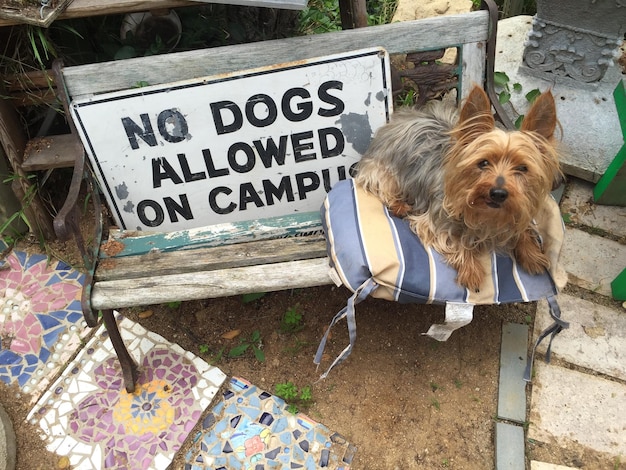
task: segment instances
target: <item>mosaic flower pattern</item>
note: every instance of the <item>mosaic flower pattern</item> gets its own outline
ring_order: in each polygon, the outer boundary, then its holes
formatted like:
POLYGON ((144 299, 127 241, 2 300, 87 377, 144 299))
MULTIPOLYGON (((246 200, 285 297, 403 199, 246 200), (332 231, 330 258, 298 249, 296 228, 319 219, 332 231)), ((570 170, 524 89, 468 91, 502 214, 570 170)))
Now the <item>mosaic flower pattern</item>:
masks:
POLYGON ((150 468, 156 452, 169 452, 178 450, 200 416, 202 410, 195 405, 193 390, 197 383, 199 374, 194 365, 176 352, 163 348, 154 349, 147 354, 142 364, 135 393, 130 394, 126 392, 116 359, 112 356, 94 369, 94 377, 99 390, 82 400, 69 417, 69 431, 72 436, 86 444, 104 443, 104 469, 150 468))
POLYGON ((236 469, 247 470, 270 469, 295 469, 316 470, 321 467, 336 470, 348 470, 357 449, 341 436, 302 414, 295 415, 289 412, 283 400, 260 389, 241 378, 231 378, 229 390, 223 393, 223 398, 203 420, 201 433, 196 437, 194 445, 186 455, 185 470, 225 470, 236 469))
MULTIPOLYGON (((50 370, 60 367, 71 352, 70 344, 73 340, 76 347, 79 343, 76 334, 80 336, 85 329, 80 302, 82 286, 84 275, 60 261, 51 261, 44 255, 38 254, 30 255, 23 252, 12 251, 3 261, 0 271, 0 380, 8 384, 16 383, 26 392, 31 392, 41 379, 50 374, 50 370)), ((0 242, 0 250, 4 246, 0 242)))

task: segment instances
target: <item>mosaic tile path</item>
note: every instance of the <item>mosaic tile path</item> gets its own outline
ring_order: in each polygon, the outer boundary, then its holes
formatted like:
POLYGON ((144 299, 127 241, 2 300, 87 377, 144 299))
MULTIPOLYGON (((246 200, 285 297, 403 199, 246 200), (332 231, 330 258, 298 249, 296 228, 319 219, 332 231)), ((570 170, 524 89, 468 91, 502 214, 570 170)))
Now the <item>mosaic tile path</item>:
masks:
POLYGON ((241 378, 232 378, 229 387, 220 401, 203 420, 202 431, 196 436, 193 448, 187 453, 185 470, 244 470, 297 469, 314 470, 319 468, 339 470, 348 470, 356 449, 341 436, 302 414, 291 414, 283 400, 260 389, 241 378))
POLYGON ((226 377, 220 370, 209 365, 201 359, 127 319, 122 318, 119 324, 121 333, 130 353, 141 367, 136 391, 131 395, 125 391, 120 368, 105 329, 101 327, 60 377, 41 398, 27 418, 33 424, 39 424, 43 431, 48 450, 62 456, 67 456, 74 470, 114 469, 165 469, 213 399, 226 377))
MULTIPOLYGON (((356 449, 339 435, 304 415, 289 413, 284 401, 239 378, 232 378, 223 396, 216 396, 226 377, 219 369, 126 318, 117 315, 120 331, 130 353, 139 365, 139 376, 136 391, 131 395, 125 391, 120 367, 104 326, 89 329, 83 320, 80 303, 84 275, 63 263, 49 259, 44 255, 11 251, 0 258, 0 380, 21 389, 18 399, 27 401, 33 406, 26 420, 41 428, 41 435, 50 451, 65 457, 73 470, 166 470, 201 417, 205 416, 191 449, 186 455, 185 470, 286 469, 322 469, 348 470, 356 449)), ((7 249, 0 239, 0 254, 7 249)))
MULTIPOLYGON (((81 346, 81 342, 90 332, 83 319, 80 303, 83 275, 62 262, 50 260, 44 255, 12 251, 0 263, 0 380, 7 384, 16 384, 34 401, 48 387, 49 381, 81 346)), ((6 249, 6 245, 0 239, 0 253, 6 249)))

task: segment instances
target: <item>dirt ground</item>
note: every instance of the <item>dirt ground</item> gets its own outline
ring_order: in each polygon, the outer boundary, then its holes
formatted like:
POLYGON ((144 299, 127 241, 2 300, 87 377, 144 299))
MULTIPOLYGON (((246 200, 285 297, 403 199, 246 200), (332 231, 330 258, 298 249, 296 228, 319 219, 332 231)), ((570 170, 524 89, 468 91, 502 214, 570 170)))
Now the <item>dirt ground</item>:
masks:
MULTIPOLYGON (((497 407, 497 392, 501 327, 503 322, 533 323, 536 304, 516 304, 475 308, 474 321, 453 334, 449 341, 441 343, 424 336, 430 325, 443 320, 443 306, 405 305, 370 298, 357 306, 357 340, 355 348, 347 361, 333 369, 327 379, 319 380, 321 372, 348 343, 346 324, 342 322, 334 327, 320 371, 313 365, 313 357, 324 331, 334 314, 343 307, 350 293, 346 288, 325 287, 269 293, 259 299, 245 303, 241 296, 168 305, 147 306, 121 310, 131 319, 213 363, 230 376, 239 376, 274 394, 276 384, 292 382, 300 389, 311 385, 313 403, 301 410, 343 436, 358 448, 351 468, 355 470, 468 469, 492 469, 494 465, 494 435, 497 407), (228 358, 228 351, 250 337, 258 330, 265 360, 260 363, 249 349, 242 357, 228 358), (280 328, 285 312, 294 310, 302 316, 300 332, 284 333, 280 328), (233 340, 222 337, 235 330, 241 331, 233 340)), ((1 402, 14 422, 18 445, 18 470, 69 468, 67 460, 48 452, 39 438, 40 429, 25 422, 28 406, 17 390, 0 385, 1 402)), ((529 442, 527 453, 531 457, 587 469, 615 468, 613 461, 600 455, 529 442)), ((70 244, 55 243, 50 245, 51 251, 71 262, 78 259, 70 244)), ((172 465, 173 470, 183 469, 184 450, 178 454, 172 465)), ((22 244, 19 249, 37 250, 35 245, 22 244)), ((185 447, 191 445, 192 432, 185 447)))

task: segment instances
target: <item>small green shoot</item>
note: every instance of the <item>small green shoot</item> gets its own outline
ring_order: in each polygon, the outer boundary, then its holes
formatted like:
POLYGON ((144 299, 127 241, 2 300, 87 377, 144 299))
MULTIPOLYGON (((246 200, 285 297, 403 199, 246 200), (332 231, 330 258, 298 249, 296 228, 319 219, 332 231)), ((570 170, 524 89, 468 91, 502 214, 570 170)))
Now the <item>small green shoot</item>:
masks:
POLYGON ((182 302, 180 301, 171 301, 173 302, 168 302, 167 305, 168 308, 173 310, 177 309, 181 306, 182 302))
POLYGON ((275 389, 276 395, 285 400, 290 401, 295 400, 298 396, 298 392, 297 388, 293 382, 289 381, 290 382, 276 384, 275 389))
POLYGON ((262 342, 261 335, 259 330, 254 330, 250 337, 241 339, 239 344, 230 349, 228 353, 228 357, 233 358, 241 357, 248 349, 252 349, 255 357, 259 362, 265 362, 265 355, 262 349, 262 342))
POLYGON ((410 107, 415 105, 417 97, 417 91, 413 89, 409 89, 399 94, 397 98, 396 97, 396 102, 397 106, 402 107, 410 107))
POLYGON ((261 298, 265 296, 266 294, 265 292, 261 292, 259 293, 255 293, 243 294, 242 297, 242 302, 245 303, 250 303, 261 298))
POLYGON ((209 350, 210 350, 208 345, 206 344, 202 344, 198 346, 198 351, 199 349, 200 354, 204 355, 208 354, 209 350))
POLYGON ((435 409, 439 411, 440 409, 440 402, 435 398, 431 398, 431 404, 435 409))
POLYGON ((463 384, 462 385, 462 381, 460 379, 456 378, 454 381, 454 384, 457 389, 461 389, 463 384))
POLYGON ((292 381, 282 383, 275 384, 275 392, 277 396, 288 402, 287 410, 293 414, 299 413, 299 408, 307 408, 311 405, 313 400, 311 388, 310 386, 305 386, 300 391, 292 381))
POLYGON ((304 326, 302 318, 302 314, 298 312, 299 306, 300 305, 296 305, 287 309, 283 315, 281 319, 280 328, 281 332, 286 333, 295 333, 302 330, 304 326))
POLYGON ((440 387, 437 383, 433 382, 430 382, 430 387, 433 392, 436 392, 440 387))

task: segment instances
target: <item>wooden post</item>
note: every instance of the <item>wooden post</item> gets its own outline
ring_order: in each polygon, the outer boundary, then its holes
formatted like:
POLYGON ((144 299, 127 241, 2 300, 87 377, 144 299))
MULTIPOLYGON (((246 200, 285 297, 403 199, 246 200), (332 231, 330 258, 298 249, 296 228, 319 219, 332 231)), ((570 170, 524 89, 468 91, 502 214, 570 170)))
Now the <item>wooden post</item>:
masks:
POLYGON ((366 0, 339 0, 339 4, 342 27, 344 30, 365 27, 367 26, 367 17, 366 0))
POLYGON ((503 18, 507 18, 520 15, 522 13, 524 2, 523 0, 505 0, 503 6, 502 14, 503 18))
MULTIPOLYGON (((48 212, 36 193, 32 197, 30 203, 26 204, 22 197, 29 194, 35 189, 21 166, 26 145, 26 139, 23 131, 19 124, 17 115, 11 103, 7 100, 0 99, 0 140, 10 165, 16 177, 13 187, 15 194, 22 202, 22 206, 31 228, 40 239, 51 240, 55 239, 51 215, 48 212)), ((6 96, 4 90, 0 88, 0 95, 6 96)))

